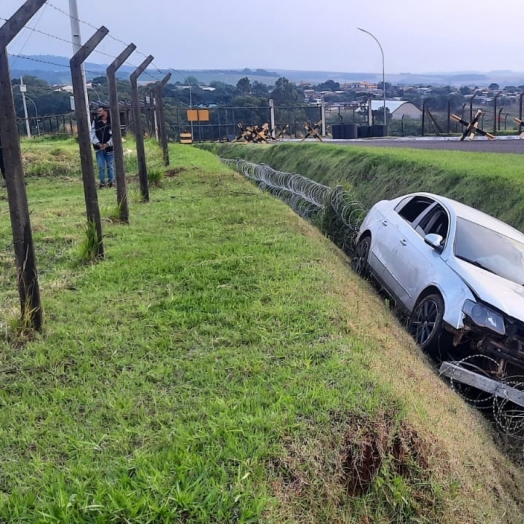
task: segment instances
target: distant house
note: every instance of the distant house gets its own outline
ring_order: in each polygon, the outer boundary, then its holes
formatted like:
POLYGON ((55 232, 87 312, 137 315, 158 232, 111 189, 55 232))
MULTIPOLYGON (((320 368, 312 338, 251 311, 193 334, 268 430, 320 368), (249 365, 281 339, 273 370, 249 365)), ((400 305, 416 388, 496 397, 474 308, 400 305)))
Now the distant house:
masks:
MULTIPOLYGON (((391 115, 393 120, 400 120, 404 116, 414 119, 420 119, 422 115, 422 110, 412 103, 407 101, 397 100, 386 100, 386 107, 391 115)), ((371 100, 371 105, 373 112, 384 108, 384 102, 381 100, 371 100)))

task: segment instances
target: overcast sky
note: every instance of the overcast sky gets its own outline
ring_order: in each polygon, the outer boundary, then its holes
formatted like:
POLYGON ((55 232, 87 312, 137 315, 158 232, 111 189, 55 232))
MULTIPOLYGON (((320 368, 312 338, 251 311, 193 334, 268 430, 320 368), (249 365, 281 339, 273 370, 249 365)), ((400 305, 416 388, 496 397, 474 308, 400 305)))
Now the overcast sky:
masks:
MULTIPOLYGON (((386 73, 511 70, 524 71, 522 60, 524 0, 477 0, 469 2, 452 0, 216 0, 78 0, 80 18, 96 27, 104 25, 110 29, 110 35, 126 43, 134 42, 142 53, 155 55, 155 66, 179 69, 200 69, 253 68, 382 73, 382 61, 379 47, 370 36, 357 30, 359 26, 374 34, 384 49, 386 73)), ((12 54, 50 54, 66 56, 72 51, 69 44, 25 29, 7 49, 12 54)), ((51 6, 69 11, 69 0, 50 0, 50 5, 44 5, 28 25, 67 40, 71 39, 69 18, 51 6)), ((0 0, 0 17, 9 18, 24 2, 20 0, 0 0)), ((117 55, 124 49, 123 44, 107 37, 98 49, 108 54, 117 55)), ((93 28, 82 23, 81 32, 84 41, 95 32, 93 28)), ((89 59, 94 62, 107 63, 111 60, 95 52, 89 59)), ((137 66, 145 57, 135 54, 128 60, 137 66)))

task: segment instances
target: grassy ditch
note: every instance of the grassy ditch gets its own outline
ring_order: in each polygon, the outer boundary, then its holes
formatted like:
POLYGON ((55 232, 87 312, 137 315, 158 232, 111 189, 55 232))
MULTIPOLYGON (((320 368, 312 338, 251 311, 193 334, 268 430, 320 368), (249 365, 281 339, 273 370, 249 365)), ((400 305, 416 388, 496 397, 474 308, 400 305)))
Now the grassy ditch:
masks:
POLYGON ((330 186, 340 185, 351 186, 361 201, 368 207, 380 199, 391 198, 413 191, 426 191, 444 195, 480 209, 524 230, 524 165, 522 155, 414 150, 389 148, 349 147, 326 144, 280 144, 272 146, 248 146, 237 144, 222 144, 210 146, 219 156, 230 158, 240 157, 258 163, 265 163, 278 170, 296 172, 330 186))
MULTIPOLYGON (((524 474, 496 450, 488 426, 438 379, 379 297, 348 268, 348 261, 326 238, 282 204, 218 163, 214 156, 191 147, 176 146, 171 149, 172 168, 151 191, 151 203, 140 204, 136 178, 130 177, 130 226, 111 220, 116 198, 114 190, 99 191, 107 259, 91 266, 80 263, 80 250, 86 225, 80 177, 29 177, 27 184, 46 322, 44 332, 33 338, 17 331, 18 305, 5 195, 0 192, 0 263, 2 267, 0 282, 0 522, 197 522, 406 523, 523 522, 524 474)), ((160 152, 148 144, 151 166, 160 152)))

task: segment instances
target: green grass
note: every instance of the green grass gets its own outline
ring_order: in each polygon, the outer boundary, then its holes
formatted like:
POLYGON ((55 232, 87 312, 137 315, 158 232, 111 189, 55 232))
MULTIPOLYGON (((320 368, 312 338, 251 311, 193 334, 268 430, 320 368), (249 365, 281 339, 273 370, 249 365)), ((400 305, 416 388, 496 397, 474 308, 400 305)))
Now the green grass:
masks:
POLYGON ((242 157, 252 161, 266 163, 275 169, 299 173, 322 183, 332 186, 339 184, 352 188, 364 204, 369 207, 378 200, 417 191, 426 191, 444 195, 480 209, 524 230, 524 166, 521 155, 482 153, 472 153, 457 151, 430 151, 400 148, 345 147, 325 144, 280 144, 272 146, 215 145, 211 148, 218 154, 228 158, 242 157))
MULTIPOLYGON (((0 522, 153 522, 157 523, 308 522, 516 522, 522 516, 517 503, 522 497, 522 473, 492 449, 488 430, 436 379, 380 299, 348 269, 347 260, 329 242, 280 203, 219 164, 214 156, 191 147, 172 146, 172 176, 165 176, 162 188, 152 187, 149 205, 130 199, 130 225, 120 225, 110 218, 117 198, 114 190, 100 190, 106 260, 86 266, 79 263, 86 224, 81 178, 30 177, 27 184, 45 317, 45 332, 26 339, 15 330, 18 304, 8 214, 0 212, 0 311, 0 522), (473 451, 460 445, 465 440, 451 412, 465 424, 473 451), (381 459, 373 465, 365 463, 370 449, 381 459), (357 483, 357 474, 371 474, 368 482, 357 483), (498 489, 511 481, 513 493, 498 489)), ((148 141, 149 164, 155 166, 161 151, 148 141)), ((129 176, 130 193, 138 191, 136 177, 129 176)))

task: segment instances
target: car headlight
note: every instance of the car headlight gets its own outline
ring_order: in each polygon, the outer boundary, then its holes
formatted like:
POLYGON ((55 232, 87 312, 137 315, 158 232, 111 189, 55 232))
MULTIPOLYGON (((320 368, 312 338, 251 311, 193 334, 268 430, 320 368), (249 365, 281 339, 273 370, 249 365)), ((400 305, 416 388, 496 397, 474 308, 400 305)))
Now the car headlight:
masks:
POLYGON ((463 306, 462 311, 478 326, 487 328, 501 335, 505 335, 505 326, 503 316, 499 313, 493 310, 481 303, 476 303, 467 299, 463 306))

